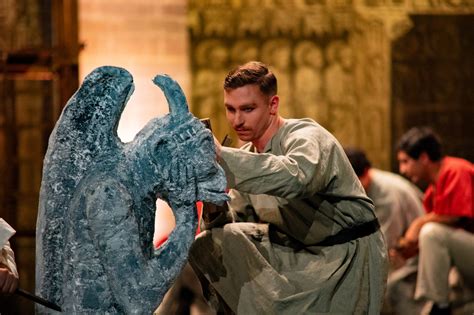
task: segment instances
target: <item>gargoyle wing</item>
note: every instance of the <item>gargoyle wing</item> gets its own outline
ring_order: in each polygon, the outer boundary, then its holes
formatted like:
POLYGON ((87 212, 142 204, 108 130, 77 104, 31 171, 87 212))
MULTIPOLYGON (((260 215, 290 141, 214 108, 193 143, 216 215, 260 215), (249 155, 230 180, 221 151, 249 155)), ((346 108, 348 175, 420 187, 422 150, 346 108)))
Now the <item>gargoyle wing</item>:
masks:
POLYGON ((44 161, 37 223, 36 242, 36 283, 37 293, 51 301, 58 302, 61 295, 60 288, 53 284, 61 283, 62 277, 61 271, 63 244, 63 235, 64 227, 63 220, 73 193, 87 170, 91 168, 96 162, 97 156, 120 148, 122 144, 117 135, 117 127, 122 112, 130 95, 133 91, 133 78, 125 69, 108 66, 95 69, 87 76, 81 86, 68 102, 63 111, 50 137, 48 148, 44 161))

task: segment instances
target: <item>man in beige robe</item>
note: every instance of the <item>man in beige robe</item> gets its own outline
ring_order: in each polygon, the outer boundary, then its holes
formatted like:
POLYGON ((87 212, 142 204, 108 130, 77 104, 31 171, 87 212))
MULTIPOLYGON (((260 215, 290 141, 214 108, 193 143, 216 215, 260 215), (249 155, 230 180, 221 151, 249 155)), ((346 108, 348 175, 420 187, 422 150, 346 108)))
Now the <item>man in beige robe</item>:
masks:
POLYGON ((226 172, 231 199, 226 207, 205 207, 203 217, 205 231, 200 234, 191 248, 190 263, 202 281, 204 292, 216 307, 228 313, 245 314, 380 314, 387 273, 387 255, 385 243, 375 216, 373 203, 366 195, 339 143, 328 131, 310 119, 285 119, 278 114, 279 99, 276 93, 276 79, 264 64, 251 61, 229 73, 224 82, 224 98, 227 119, 241 140, 249 142, 240 149, 236 149, 217 146, 218 159, 226 172))

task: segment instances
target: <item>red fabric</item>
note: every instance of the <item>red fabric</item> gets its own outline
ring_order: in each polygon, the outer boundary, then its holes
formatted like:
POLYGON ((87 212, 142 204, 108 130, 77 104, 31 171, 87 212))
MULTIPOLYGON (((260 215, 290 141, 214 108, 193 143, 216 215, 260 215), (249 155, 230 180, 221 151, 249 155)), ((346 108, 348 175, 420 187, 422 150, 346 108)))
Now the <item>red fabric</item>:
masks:
POLYGON ((159 248, 162 244, 166 242, 168 238, 168 236, 166 236, 160 239, 157 239, 154 244, 155 249, 159 248))
POLYGON ((473 164, 466 160, 452 157, 445 157, 442 162, 438 179, 435 185, 430 185, 426 190, 423 202, 426 211, 442 215, 462 216, 467 217, 474 218, 474 169, 473 164))
POLYGON ((203 204, 202 201, 198 201, 196 204, 197 209, 198 221, 199 222, 198 225, 196 232, 196 235, 200 233, 200 226, 202 215, 203 204))
MULTIPOLYGON (((202 213, 203 203, 200 201, 199 200, 196 204, 197 209, 198 221, 198 226, 196 231, 196 235, 200 233, 200 222, 202 213)), ((166 242, 168 238, 168 236, 166 236, 164 237, 156 240, 154 244, 155 249, 159 248, 162 244, 166 242)))

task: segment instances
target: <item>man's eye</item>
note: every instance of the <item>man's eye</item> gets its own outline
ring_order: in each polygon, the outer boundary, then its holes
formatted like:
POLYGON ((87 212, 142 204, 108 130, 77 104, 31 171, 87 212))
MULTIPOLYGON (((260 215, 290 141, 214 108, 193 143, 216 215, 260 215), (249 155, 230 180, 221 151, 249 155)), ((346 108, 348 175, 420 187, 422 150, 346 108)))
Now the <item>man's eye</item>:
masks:
POLYGON ((249 113, 247 112, 251 112, 255 109, 253 108, 247 108, 243 109, 243 111, 249 113))

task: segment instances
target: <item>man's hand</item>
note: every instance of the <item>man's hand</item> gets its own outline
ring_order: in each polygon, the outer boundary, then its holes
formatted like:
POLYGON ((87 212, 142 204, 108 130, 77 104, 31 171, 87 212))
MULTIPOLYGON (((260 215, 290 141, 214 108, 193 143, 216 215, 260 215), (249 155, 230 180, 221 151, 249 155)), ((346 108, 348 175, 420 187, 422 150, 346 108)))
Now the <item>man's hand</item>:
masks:
POLYGON ((18 277, 15 276, 9 269, 2 265, 0 265, 0 294, 10 294, 14 293, 18 286, 18 277))
POLYGON ((397 258, 395 254, 395 253, 399 255, 405 259, 408 259, 417 255, 419 250, 417 241, 410 240, 404 237, 402 237, 398 242, 397 247, 396 245, 395 250, 391 255, 395 261, 397 258))
POLYGON ((391 248, 389 251, 389 260, 391 269, 394 270, 398 269, 404 266, 406 262, 406 260, 397 249, 391 248))
POLYGON ((207 224, 211 223, 214 219, 222 213, 228 211, 228 207, 227 203, 225 203, 221 206, 219 206, 215 204, 207 202, 203 202, 203 208, 202 217, 205 223, 207 224))

